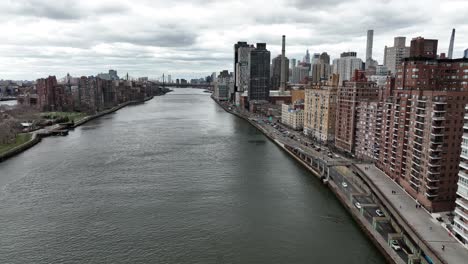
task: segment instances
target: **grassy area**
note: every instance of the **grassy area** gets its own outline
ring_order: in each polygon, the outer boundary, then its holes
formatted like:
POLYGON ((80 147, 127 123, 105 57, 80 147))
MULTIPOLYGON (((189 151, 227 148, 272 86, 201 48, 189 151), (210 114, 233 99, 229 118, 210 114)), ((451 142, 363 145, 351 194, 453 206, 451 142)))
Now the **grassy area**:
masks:
POLYGON ((26 134, 18 134, 16 138, 16 142, 11 144, 0 144, 0 154, 2 154, 24 143, 30 140, 32 136, 32 135, 28 133, 26 134))
POLYGON ((49 119, 56 119, 66 117, 71 121, 73 120, 75 123, 88 115, 86 113, 74 112, 44 112, 46 113, 41 113, 41 117, 49 119))

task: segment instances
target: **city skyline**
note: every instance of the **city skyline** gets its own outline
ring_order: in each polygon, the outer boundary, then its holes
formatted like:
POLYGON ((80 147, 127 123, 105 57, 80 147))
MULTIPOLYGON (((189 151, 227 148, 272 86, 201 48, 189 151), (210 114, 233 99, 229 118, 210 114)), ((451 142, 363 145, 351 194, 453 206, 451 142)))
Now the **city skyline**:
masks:
POLYGON ((455 40, 453 58, 463 57, 463 52, 468 46, 468 25, 464 20, 463 13, 455 11, 468 8, 468 3, 460 1, 373 1, 371 6, 368 1, 278 1, 268 7, 263 1, 249 1, 248 5, 237 1, 180 1, 168 3, 161 1, 98 1, 65 1, 25 0, 16 2, 1 2, 0 6, 6 15, 0 21, 0 27, 7 37, 0 46, 1 73, 0 79, 31 80, 48 75, 65 76, 68 71, 74 76, 89 75, 112 68, 136 76, 160 77, 163 73, 171 74, 173 78, 199 78, 210 74, 218 69, 232 69, 232 44, 238 41, 261 42, 267 43, 273 58, 281 53, 281 35, 288 35, 286 56, 291 59, 301 59, 307 49, 312 53, 328 52, 332 59, 338 58, 340 53, 347 51, 356 51, 358 57, 365 61, 366 35, 368 29, 374 29, 373 56, 382 65, 385 45, 391 46, 395 36, 406 36, 408 43, 413 37, 421 36, 439 40, 438 53, 448 53, 449 44, 452 27, 457 29, 455 40), (230 17, 220 22, 219 17, 230 17))

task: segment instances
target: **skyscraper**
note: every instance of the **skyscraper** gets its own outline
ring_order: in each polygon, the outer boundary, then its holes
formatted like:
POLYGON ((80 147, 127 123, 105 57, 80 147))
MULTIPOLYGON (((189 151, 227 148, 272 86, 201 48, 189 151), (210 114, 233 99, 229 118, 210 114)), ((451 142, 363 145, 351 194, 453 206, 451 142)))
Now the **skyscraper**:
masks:
POLYGON ((303 59, 303 62, 308 63, 310 64, 311 62, 309 51, 307 48, 306 53, 303 59))
POLYGON ((241 92, 248 91, 250 81, 249 76, 250 76, 249 67, 249 52, 255 48, 251 45, 246 45, 248 46, 242 46, 238 48, 238 61, 235 68, 236 70, 235 77, 234 77, 236 82, 234 86, 238 88, 236 92, 241 92))
POLYGON ((384 64, 391 73, 391 74, 395 74, 396 72, 396 66, 400 64, 403 59, 409 57, 410 55, 410 47, 405 46, 406 41, 406 37, 395 37, 394 40, 394 45, 393 47, 389 47, 385 46, 384 55, 384 64))
MULTIPOLYGON (((272 70, 271 85, 271 89, 274 90, 279 90, 281 83, 281 55, 279 55, 273 59, 272 62, 272 70)), ((285 70, 284 70, 287 77, 289 75, 288 72, 289 71, 286 67, 285 70)), ((286 58, 285 59, 286 64, 289 64, 289 60, 290 59, 286 58)), ((290 78, 286 78, 286 83, 289 79, 290 78)))
MULTIPOLYGON (((238 43, 234 44, 234 93, 238 91, 239 87, 238 89, 237 82, 238 84, 236 77, 237 79, 237 65, 239 58, 238 53, 238 49, 241 47, 246 47, 250 46, 246 43, 248 42, 243 42, 239 41, 238 43)), ((234 96, 232 93, 231 98, 234 98, 235 95, 234 96)))
POLYGON ((318 63, 318 62, 320 58, 320 53, 313 53, 311 60, 311 64, 315 64, 318 63))
POLYGON ((464 58, 468 58, 468 49, 465 49, 464 52, 464 58))
POLYGON ((282 38, 282 50, 281 59, 281 63, 280 85, 280 93, 283 93, 286 87, 287 77, 289 75, 288 72, 289 72, 286 65, 289 65, 289 61, 290 60, 286 61, 285 50, 285 35, 283 35, 282 38))
POLYGON ((367 70, 370 65, 371 67, 372 62, 372 58, 373 40, 373 35, 374 31, 372 30, 368 30, 367 33, 367 37, 366 54, 366 61, 365 59, 366 64, 366 68, 367 70))
POLYGON ((452 29, 452 33, 451 35, 449 47, 448 54, 448 59, 452 59, 453 53, 454 42, 455 34, 455 28, 452 29))
POLYGON ((266 48, 266 43, 257 43, 256 48, 251 51, 249 57, 250 85, 248 95, 248 100, 250 101, 254 100, 259 101, 268 101, 269 97, 270 85, 270 52, 266 48))
POLYGON ((362 68, 362 61, 360 58, 356 58, 357 53, 355 52, 342 52, 341 57, 333 60, 333 73, 338 74, 339 74, 339 81, 340 85, 343 81, 350 81, 352 76, 353 76, 355 70, 361 70, 362 68))
POLYGON ((313 83, 317 83, 321 81, 328 80, 328 78, 330 74, 331 68, 329 63, 330 59, 329 55, 325 52, 324 52, 318 56, 319 58, 316 63, 311 65, 312 69, 311 70, 311 78, 313 83))

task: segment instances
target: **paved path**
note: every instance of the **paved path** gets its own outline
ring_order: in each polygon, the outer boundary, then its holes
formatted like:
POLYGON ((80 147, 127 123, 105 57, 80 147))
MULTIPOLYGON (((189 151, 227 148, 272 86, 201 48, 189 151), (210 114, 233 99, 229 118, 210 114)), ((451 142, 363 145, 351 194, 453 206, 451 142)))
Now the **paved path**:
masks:
POLYGON ((396 183, 373 165, 367 164, 356 164, 377 187, 382 193, 386 194, 387 199, 395 208, 399 208, 400 216, 406 220, 413 228, 418 235, 428 244, 449 264, 463 264, 468 263, 468 250, 455 240, 441 224, 423 209, 415 207, 416 203, 414 199, 408 194, 396 183), (396 190, 397 194, 392 194, 392 190, 396 190), (442 245, 445 245, 445 250, 442 250, 442 245), (368 170, 363 169, 367 166, 368 170))

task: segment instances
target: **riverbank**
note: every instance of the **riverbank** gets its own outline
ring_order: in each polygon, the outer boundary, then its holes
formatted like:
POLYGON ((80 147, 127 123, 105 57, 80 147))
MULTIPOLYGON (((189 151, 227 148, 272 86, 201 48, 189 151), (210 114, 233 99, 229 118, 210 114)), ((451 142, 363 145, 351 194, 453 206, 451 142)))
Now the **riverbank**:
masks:
POLYGON ((359 226, 385 258, 388 263, 405 263, 388 245, 376 231, 364 218, 356 209, 353 202, 353 198, 349 199, 346 194, 342 193, 337 185, 333 181, 329 181, 325 176, 325 166, 321 172, 319 165, 319 169, 315 168, 310 164, 297 155, 271 133, 266 130, 254 120, 237 112, 233 108, 218 101, 213 98, 213 100, 227 112, 245 120, 265 135, 270 140, 278 146, 282 150, 287 153, 315 176, 326 183, 326 185, 330 189, 359 226))
POLYGON ((45 128, 37 131, 30 132, 32 138, 28 141, 11 149, 10 149, 3 153, 0 153, 0 162, 4 161, 12 157, 17 155, 39 143, 42 139, 44 137, 55 135, 59 132, 64 135, 68 134, 68 131, 84 124, 90 121, 117 111, 127 106, 132 105, 141 104, 154 98, 154 96, 152 96, 140 101, 132 101, 126 102, 107 110, 105 110, 94 115, 87 116, 71 124, 55 125, 51 126, 50 129, 45 128))

